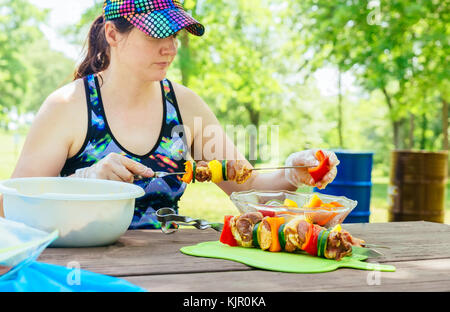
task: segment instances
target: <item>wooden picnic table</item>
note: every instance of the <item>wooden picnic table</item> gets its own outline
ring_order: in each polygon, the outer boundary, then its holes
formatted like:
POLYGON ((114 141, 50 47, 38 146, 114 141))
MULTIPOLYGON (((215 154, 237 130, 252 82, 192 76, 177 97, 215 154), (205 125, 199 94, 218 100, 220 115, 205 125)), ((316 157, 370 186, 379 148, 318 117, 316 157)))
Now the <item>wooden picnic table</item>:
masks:
POLYGON ((355 236, 365 239, 367 243, 389 246, 391 249, 379 249, 385 255, 377 258, 368 258, 369 262, 394 265, 396 272, 377 272, 378 278, 369 275, 373 271, 341 268, 331 272, 310 274, 281 273, 256 269, 240 263, 226 260, 189 256, 180 252, 179 248, 207 241, 218 240, 220 233, 211 230, 181 229, 176 233, 168 235, 158 230, 137 230, 127 231, 114 245, 103 247, 81 248, 47 248, 39 257, 38 261, 65 266, 74 261, 80 264, 81 269, 122 278, 134 284, 154 292, 199 292, 262 292, 273 291, 277 292, 320 291, 450 291, 450 225, 419 221, 420 222, 408 222, 361 224, 346 224, 342 226, 355 236))

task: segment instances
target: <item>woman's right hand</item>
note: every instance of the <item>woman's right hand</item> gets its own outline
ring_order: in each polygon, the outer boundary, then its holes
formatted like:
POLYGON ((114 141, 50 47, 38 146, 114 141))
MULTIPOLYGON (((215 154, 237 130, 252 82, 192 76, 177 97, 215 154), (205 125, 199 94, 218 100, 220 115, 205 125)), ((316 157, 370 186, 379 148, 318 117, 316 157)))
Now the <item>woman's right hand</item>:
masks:
MULTIPOLYGON (((308 168, 293 168, 285 170, 285 178, 294 186, 298 188, 302 184, 319 188, 320 189, 324 189, 327 185, 333 181, 337 174, 337 170, 336 166, 340 163, 335 153, 331 151, 323 150, 322 151, 329 160, 330 169, 320 181, 315 181, 308 171, 308 168)), ((316 156, 317 149, 311 149, 293 153, 288 157, 285 163, 286 166, 316 166, 320 163, 316 156)))
POLYGON ((75 171, 73 177, 97 179, 102 179, 119 181, 133 183, 135 174, 145 177, 153 177, 154 173, 152 169, 147 167, 146 166, 127 157, 116 153, 111 153, 90 167, 82 168, 75 171))

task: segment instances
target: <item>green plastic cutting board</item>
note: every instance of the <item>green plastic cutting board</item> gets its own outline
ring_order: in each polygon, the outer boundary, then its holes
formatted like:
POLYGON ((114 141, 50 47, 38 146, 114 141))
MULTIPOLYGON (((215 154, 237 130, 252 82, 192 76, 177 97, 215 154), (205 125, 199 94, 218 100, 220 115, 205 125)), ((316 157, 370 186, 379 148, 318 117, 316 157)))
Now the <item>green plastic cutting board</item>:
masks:
POLYGON ((352 256, 345 257, 339 261, 326 259, 312 256, 307 254, 299 253, 275 252, 270 252, 255 248, 233 247, 223 244, 218 241, 210 241, 191 246, 182 247, 180 251, 185 254, 195 256, 224 259, 239 262, 256 268, 274 271, 293 273, 316 273, 333 271, 341 267, 367 270, 371 270, 391 272, 395 272, 395 267, 390 265, 386 265, 364 262, 368 257, 361 254, 361 249, 354 248, 352 256))

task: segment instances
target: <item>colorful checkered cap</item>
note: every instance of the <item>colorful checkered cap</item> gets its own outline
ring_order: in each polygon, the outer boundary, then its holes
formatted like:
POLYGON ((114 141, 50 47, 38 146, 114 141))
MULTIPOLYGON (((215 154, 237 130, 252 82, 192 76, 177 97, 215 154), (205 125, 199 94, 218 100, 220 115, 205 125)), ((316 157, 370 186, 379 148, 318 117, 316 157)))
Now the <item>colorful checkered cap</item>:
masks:
POLYGON ((136 27, 151 37, 160 38, 165 38, 175 33, 184 28, 191 33, 201 37, 204 33, 204 26, 197 21, 184 11, 183 7, 178 0, 104 0, 103 12, 105 20, 111 20, 116 18, 123 17, 136 27))

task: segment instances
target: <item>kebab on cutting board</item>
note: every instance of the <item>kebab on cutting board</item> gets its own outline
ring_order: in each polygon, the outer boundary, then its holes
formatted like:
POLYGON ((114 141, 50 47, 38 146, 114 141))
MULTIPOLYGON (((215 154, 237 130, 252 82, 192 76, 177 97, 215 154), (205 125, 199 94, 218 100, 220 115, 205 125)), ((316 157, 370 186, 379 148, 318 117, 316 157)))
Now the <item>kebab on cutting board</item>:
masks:
MULTIPOLYGON (((354 237, 339 224, 330 229, 323 227, 315 222, 314 214, 308 214, 307 218, 300 216, 292 218, 288 221, 283 217, 274 215, 270 216, 265 215, 261 212, 250 212, 237 216, 224 216, 224 226, 220 238, 220 242, 231 246, 254 247, 273 252, 285 251, 290 252, 304 251, 311 255, 331 259, 339 260, 348 255, 352 255, 352 246, 364 247, 366 243, 362 240, 354 237)), ((333 206, 336 207, 342 206, 338 203, 334 202, 327 204, 323 203, 315 194, 307 206, 313 210, 328 209, 333 206)), ((284 202, 289 206, 290 199, 284 202)))
POLYGON ((284 217, 265 217, 259 212, 251 212, 238 216, 225 216, 224 225, 220 238, 220 242, 231 246, 254 247, 273 252, 285 251, 288 252, 294 252, 302 250, 311 255, 331 259, 339 260, 348 255, 352 255, 352 246, 364 247, 364 241, 354 237, 347 231, 343 229, 338 225, 330 229, 311 223, 300 217, 291 219, 287 224, 284 217))

